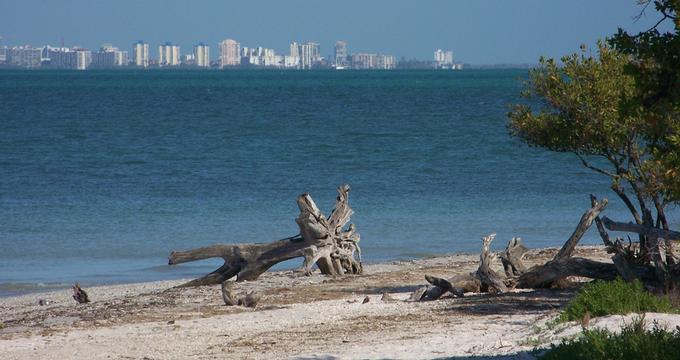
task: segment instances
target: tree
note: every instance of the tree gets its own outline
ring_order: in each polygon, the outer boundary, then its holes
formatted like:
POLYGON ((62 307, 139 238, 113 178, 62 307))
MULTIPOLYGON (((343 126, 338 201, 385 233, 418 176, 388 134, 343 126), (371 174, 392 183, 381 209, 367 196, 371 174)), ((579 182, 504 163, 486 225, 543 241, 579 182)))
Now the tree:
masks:
MULTIPOLYGON (((611 188, 626 205, 636 223, 648 227, 669 228, 664 209, 668 204, 666 190, 660 183, 661 167, 656 165, 653 156, 658 144, 650 134, 648 123, 644 121, 645 110, 634 100, 636 94, 635 79, 625 71, 632 57, 614 50, 600 42, 596 58, 583 46, 580 54, 574 54, 561 58, 561 65, 553 59, 541 58, 539 67, 530 71, 523 95, 527 102, 514 105, 508 115, 510 133, 532 146, 542 147, 553 151, 574 153, 585 167, 611 178, 611 188)), ((643 251, 645 239, 643 234, 640 238, 643 251)))
POLYGON ((621 29, 610 39, 610 44, 620 52, 632 56, 632 61, 626 66, 626 73, 633 77, 635 84, 635 93, 632 99, 645 110, 644 120, 648 125, 650 138, 655 144, 653 151, 655 162, 648 164, 656 168, 654 172, 660 175, 660 185, 666 188, 668 201, 680 201, 680 35, 680 20, 677 15, 680 4, 680 0, 640 0, 640 4, 644 6, 639 18, 643 15, 648 7, 653 4, 660 18, 652 28, 634 35, 621 29), (660 32, 658 27, 669 21, 673 22, 673 29, 667 32, 660 32))

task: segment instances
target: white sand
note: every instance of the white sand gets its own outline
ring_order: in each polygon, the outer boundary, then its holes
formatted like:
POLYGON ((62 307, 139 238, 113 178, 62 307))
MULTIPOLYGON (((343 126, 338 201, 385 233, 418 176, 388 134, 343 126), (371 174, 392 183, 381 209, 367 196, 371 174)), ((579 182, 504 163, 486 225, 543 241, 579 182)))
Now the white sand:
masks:
MULTIPOLYGON (((572 323, 555 327, 545 325, 556 316, 573 291, 517 291, 499 296, 471 294, 463 298, 448 298, 427 302, 381 302, 380 295, 385 288, 398 300, 405 300, 419 283, 423 273, 441 275, 467 271, 475 267, 476 256, 458 255, 449 257, 369 266, 364 276, 333 279, 321 276, 298 277, 289 272, 265 274, 259 281, 237 285, 240 291, 257 290, 265 295, 257 309, 223 306, 218 287, 162 291, 180 283, 175 281, 87 288, 93 303, 80 306, 70 299, 68 291, 1 299, 0 306, 4 327, 0 332, 0 359, 186 359, 241 358, 264 359, 294 358, 303 359, 353 359, 374 358, 419 359, 506 355, 508 359, 532 359, 530 352, 535 346, 544 347, 563 338, 576 336, 581 330, 581 324, 572 323), (49 298, 54 304, 42 307, 37 305, 37 298, 49 298), (361 303, 367 294, 370 302, 361 303)), ((593 318, 589 326, 617 330, 635 315, 593 318)), ((646 319, 650 326, 655 320, 671 329, 680 324, 680 315, 647 314, 646 319)))

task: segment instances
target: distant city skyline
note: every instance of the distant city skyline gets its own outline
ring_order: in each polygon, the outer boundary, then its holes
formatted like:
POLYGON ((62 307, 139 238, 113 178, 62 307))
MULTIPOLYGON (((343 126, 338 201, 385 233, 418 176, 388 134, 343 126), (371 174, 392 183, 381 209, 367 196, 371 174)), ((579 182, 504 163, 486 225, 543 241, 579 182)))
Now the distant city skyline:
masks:
POLYGON ((3 45, 61 46, 63 40, 65 46, 98 49, 105 43, 111 43, 122 49, 132 51, 132 46, 139 38, 152 45, 151 58, 157 58, 156 49, 167 42, 188 51, 201 42, 215 48, 210 59, 217 60, 219 53, 218 43, 226 39, 237 39, 240 43, 275 49, 277 53, 285 54, 291 40, 319 43, 321 56, 332 57, 337 40, 346 40, 354 53, 374 52, 409 58, 430 59, 434 49, 452 49, 457 61, 474 64, 535 63, 540 55, 558 57, 577 50, 580 44, 594 45, 596 40, 615 33, 618 27, 633 31, 647 30, 659 18, 652 9, 637 22, 633 19, 642 9, 635 0, 567 1, 520 0, 511 2, 500 0, 411 2, 402 0, 361 2, 353 0, 338 2, 322 2, 307 0, 288 2, 267 1, 230 3, 213 0, 190 2, 174 0, 120 1, 78 0, 58 1, 24 0, 4 3, 0 16, 0 34, 3 45))

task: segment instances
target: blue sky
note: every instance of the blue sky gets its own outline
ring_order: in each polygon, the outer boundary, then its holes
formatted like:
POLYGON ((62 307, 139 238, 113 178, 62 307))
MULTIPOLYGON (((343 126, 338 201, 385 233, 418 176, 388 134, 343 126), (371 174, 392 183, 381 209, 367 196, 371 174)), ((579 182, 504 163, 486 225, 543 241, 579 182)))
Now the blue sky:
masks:
POLYGON ((598 39, 614 33, 619 26, 634 31, 648 29, 659 17, 652 9, 637 23, 633 18, 641 9, 636 0, 456 0, 419 1, 347 0, 336 1, 306 0, 258 0, 254 1, 176 0, 0 0, 0 33, 4 45, 30 44, 36 46, 47 44, 59 45, 63 37, 66 46, 77 45, 94 49, 107 42, 129 51, 133 42, 141 39, 151 44, 154 58, 158 43, 170 41, 181 46, 183 53, 189 52, 194 44, 203 41, 212 47, 212 58, 216 57, 216 43, 223 39, 232 37, 246 46, 266 46, 286 53, 291 40, 320 42, 323 55, 331 54, 334 42, 339 39, 348 40, 350 52, 378 52, 411 58, 430 59, 435 48, 452 49, 457 61, 478 64, 511 63, 535 63, 540 55, 556 57, 575 51, 581 43, 592 45, 598 39))

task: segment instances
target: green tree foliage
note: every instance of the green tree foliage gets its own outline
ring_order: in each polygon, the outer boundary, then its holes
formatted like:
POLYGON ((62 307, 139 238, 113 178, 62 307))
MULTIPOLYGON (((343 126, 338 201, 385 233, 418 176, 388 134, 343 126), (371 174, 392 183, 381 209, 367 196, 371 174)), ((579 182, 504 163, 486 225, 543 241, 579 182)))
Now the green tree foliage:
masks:
POLYGON ((635 101, 645 109, 643 117, 650 129, 649 135, 655 142, 654 157, 656 161, 647 165, 655 167, 654 172, 660 176, 660 185, 666 188, 669 200, 680 201, 680 29, 680 20, 677 14, 680 7, 680 0, 639 0, 640 4, 644 6, 641 17, 652 5, 658 13, 659 21, 651 29, 633 35, 621 29, 610 39, 610 44, 619 51, 633 57, 626 70, 635 80, 635 101), (665 32, 657 30, 661 25, 672 21, 672 30, 665 32))
POLYGON ((540 66, 530 71, 523 95, 527 101, 522 104, 513 105, 509 115, 509 132, 532 146, 542 147, 554 151, 575 153, 586 167, 611 178, 611 189, 623 200, 637 223, 649 226, 667 226, 664 209, 667 204, 666 190, 659 183, 661 168, 653 161, 653 155, 658 147, 657 141, 650 134, 650 126, 642 117, 646 111, 634 100, 636 95, 635 80, 626 70, 632 59, 600 42, 595 57, 583 46, 581 53, 563 57, 560 64, 553 59, 540 58, 540 66))

